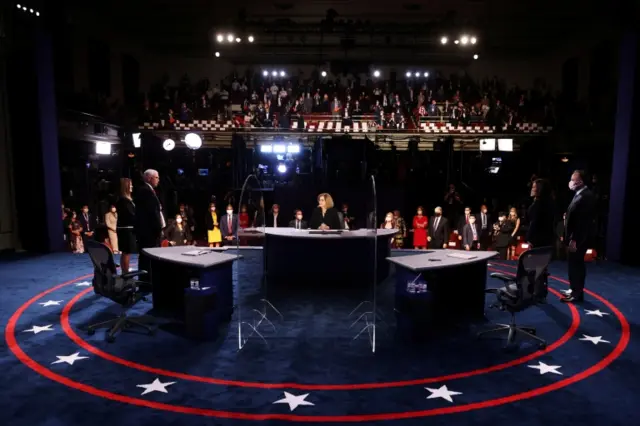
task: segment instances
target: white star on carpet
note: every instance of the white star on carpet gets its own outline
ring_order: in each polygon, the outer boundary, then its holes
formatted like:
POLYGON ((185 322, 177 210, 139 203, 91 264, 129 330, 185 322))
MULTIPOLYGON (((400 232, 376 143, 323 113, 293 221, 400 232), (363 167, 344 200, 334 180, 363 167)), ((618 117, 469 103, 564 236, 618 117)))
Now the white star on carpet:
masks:
POLYGON ((578 339, 582 341, 587 341, 592 342, 595 346, 599 343, 612 343, 608 341, 603 339, 602 340, 602 336, 592 336, 584 335, 583 333, 583 338, 578 339))
POLYGON ((60 303, 64 301, 60 300, 49 300, 49 301, 41 303, 39 304, 42 305, 44 307, 52 306, 56 306, 60 305, 60 303))
POLYGON ((291 412, 292 412, 299 406, 314 406, 314 404, 310 402, 305 400, 309 395, 307 392, 307 394, 297 395, 297 396, 285 391, 284 393, 285 397, 272 403, 275 404, 288 404, 291 412))
POLYGON ((453 402, 452 396, 457 395, 461 395, 461 392, 452 391, 448 390, 447 386, 444 385, 437 389, 425 387, 431 394, 426 398, 428 399, 441 398, 446 400, 449 402, 453 402))
POLYGON ((561 366, 555 365, 548 365, 544 363, 539 361, 539 365, 528 365, 529 368, 535 369, 539 370, 541 375, 543 375, 547 373, 551 373, 559 375, 560 375, 564 374, 558 371, 558 369, 562 367, 561 366))
POLYGON ((93 284, 89 281, 83 281, 76 284, 77 287, 87 287, 92 285, 93 284))
POLYGON ((168 393, 166 388, 171 385, 175 384, 177 382, 168 382, 162 383, 157 377, 152 383, 148 384, 141 384, 136 386, 145 389, 141 396, 152 392, 156 392, 168 393))
POLYGON ((608 314, 610 313, 602 312, 599 310, 586 310, 585 309, 586 315, 594 315, 600 317, 602 317, 606 315, 610 315, 608 314))
POLYGON ((58 360, 51 363, 52 364, 66 363, 70 365, 73 365, 75 361, 77 361, 83 359, 88 359, 88 357, 84 356, 80 356, 79 352, 77 352, 73 354, 68 356, 55 356, 59 359, 58 360))
POLYGON ((30 329, 24 330, 24 332, 32 332, 35 334, 37 334, 44 331, 53 331, 51 327, 54 325, 46 325, 44 326, 34 326, 30 329))

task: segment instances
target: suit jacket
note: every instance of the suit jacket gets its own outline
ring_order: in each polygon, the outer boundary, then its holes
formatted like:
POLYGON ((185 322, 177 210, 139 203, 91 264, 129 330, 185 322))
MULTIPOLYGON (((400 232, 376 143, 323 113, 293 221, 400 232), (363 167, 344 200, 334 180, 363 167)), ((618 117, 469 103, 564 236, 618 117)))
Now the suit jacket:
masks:
POLYGON ((525 240, 530 243, 534 247, 553 246, 555 242, 555 214, 552 201, 545 201, 535 200, 529 208, 527 212, 527 216, 529 223, 525 240))
POLYGON ((151 241, 160 239, 162 231, 162 212, 160 202, 154 190, 147 184, 143 184, 135 193, 135 228, 136 236, 142 241, 151 241))
POLYGON ((85 214, 81 213, 78 215, 78 219, 82 227, 83 231, 83 233, 90 232, 95 232, 96 228, 97 222, 94 215, 90 213, 87 214, 87 219, 85 219, 84 215, 85 214))
POLYGON ((235 214, 232 215, 231 222, 231 231, 228 225, 229 219, 227 213, 219 219, 219 223, 222 237, 232 236, 236 239, 238 232, 238 216, 235 214))
POLYGON ((476 223, 479 226, 482 236, 486 236, 491 234, 492 230, 493 223, 491 220, 491 216, 489 213, 485 214, 486 219, 486 228, 482 230, 482 213, 478 213, 476 216, 476 223))
POLYGON ((321 207, 317 207, 313 210, 309 226, 313 229, 317 229, 323 224, 327 225, 331 230, 343 229, 343 224, 340 220, 337 210, 333 207, 326 210, 324 217, 323 217, 321 207))
POLYGON ((476 230, 476 239, 473 238, 473 231, 471 223, 464 225, 462 233, 462 243, 463 247, 468 245, 472 246, 475 240, 475 244, 479 243, 481 235, 481 226, 477 222, 473 224, 476 230))
MULTIPOLYGON (((308 229, 308 225, 306 219, 305 221, 304 219, 300 221, 300 228, 298 229, 308 229)), ((289 227, 296 228, 296 225, 297 219, 296 219, 289 221, 289 227)))
POLYGON ((457 228, 456 228, 459 234, 462 235, 463 230, 466 224, 467 224, 466 215, 463 214, 461 217, 459 217, 457 225, 457 228))
POLYGON ((438 218, 434 216, 429 223, 429 233, 428 233, 431 238, 431 245, 435 248, 442 248, 444 244, 448 242, 450 233, 449 228, 449 224, 447 218, 442 216, 438 219, 438 218), (438 221, 438 225, 435 229, 435 225, 437 221, 438 221))
MULTIPOLYGON (((275 223, 277 224, 277 227, 286 227, 286 223, 285 220, 281 214, 278 214, 275 219, 275 223)), ((269 213, 266 217, 266 222, 265 226, 268 227, 274 227, 274 217, 273 213, 269 213)))
POLYGON ((576 242, 577 247, 585 247, 590 243, 595 233, 596 205, 596 199, 592 191, 588 188, 585 188, 575 195, 566 212, 564 242, 568 245, 572 240, 576 242))
POLYGON ((509 247, 512 239, 511 235, 515 229, 515 225, 511 220, 507 220, 501 225, 499 230, 495 236, 495 248, 502 248, 509 247))

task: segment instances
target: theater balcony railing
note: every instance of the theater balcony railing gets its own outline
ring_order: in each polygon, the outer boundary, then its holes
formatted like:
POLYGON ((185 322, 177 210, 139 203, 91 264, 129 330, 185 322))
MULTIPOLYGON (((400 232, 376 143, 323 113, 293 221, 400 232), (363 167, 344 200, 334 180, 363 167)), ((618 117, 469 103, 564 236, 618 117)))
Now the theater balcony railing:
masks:
POLYGON ((79 111, 67 109, 61 111, 58 120, 58 129, 60 138, 63 139, 90 142, 107 142, 113 144, 121 144, 122 130, 120 126, 109 122, 102 117, 79 111))

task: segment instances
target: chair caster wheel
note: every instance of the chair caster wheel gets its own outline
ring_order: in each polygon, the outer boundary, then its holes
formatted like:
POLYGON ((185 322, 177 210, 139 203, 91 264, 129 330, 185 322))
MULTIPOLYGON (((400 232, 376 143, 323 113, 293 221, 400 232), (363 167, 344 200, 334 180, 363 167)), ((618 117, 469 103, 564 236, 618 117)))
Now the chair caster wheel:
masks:
POLYGON ((538 346, 539 349, 542 350, 546 349, 547 346, 546 343, 540 343, 538 346))
POLYGON ((95 330, 91 328, 90 327, 87 331, 87 334, 91 336, 95 334, 95 330))
POLYGON ((109 336, 111 335, 107 336, 106 340, 108 343, 112 343, 115 342, 115 336, 109 336))

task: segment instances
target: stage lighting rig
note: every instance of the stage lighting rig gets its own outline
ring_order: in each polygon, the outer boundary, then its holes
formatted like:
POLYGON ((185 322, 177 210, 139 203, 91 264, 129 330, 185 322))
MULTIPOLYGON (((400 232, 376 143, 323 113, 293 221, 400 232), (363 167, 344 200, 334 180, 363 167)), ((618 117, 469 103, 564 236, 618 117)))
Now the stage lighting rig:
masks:
POLYGON ((199 149, 202 145, 202 139, 198 134, 194 133, 190 133, 185 136, 184 141, 187 147, 194 150, 199 149))
POLYGON ((419 77, 428 78, 429 76, 429 72, 421 72, 415 71, 417 72, 407 71, 405 75, 408 78, 421 78, 419 77))
MULTIPOLYGON (((215 38, 217 43, 222 44, 233 44, 242 43, 243 39, 242 35, 237 35, 232 32, 227 33, 218 33, 215 38)), ((244 39, 249 43, 255 43, 255 38, 252 34, 248 34, 244 39)))
POLYGON ((267 70, 263 70, 262 73, 263 77, 267 78, 270 74, 273 77, 279 77, 283 78, 287 76, 287 72, 283 70, 273 70, 271 71, 267 70))
POLYGON ((16 4, 17 9, 27 13, 29 13, 38 17, 40 16, 40 12, 26 5, 22 4, 16 4))

